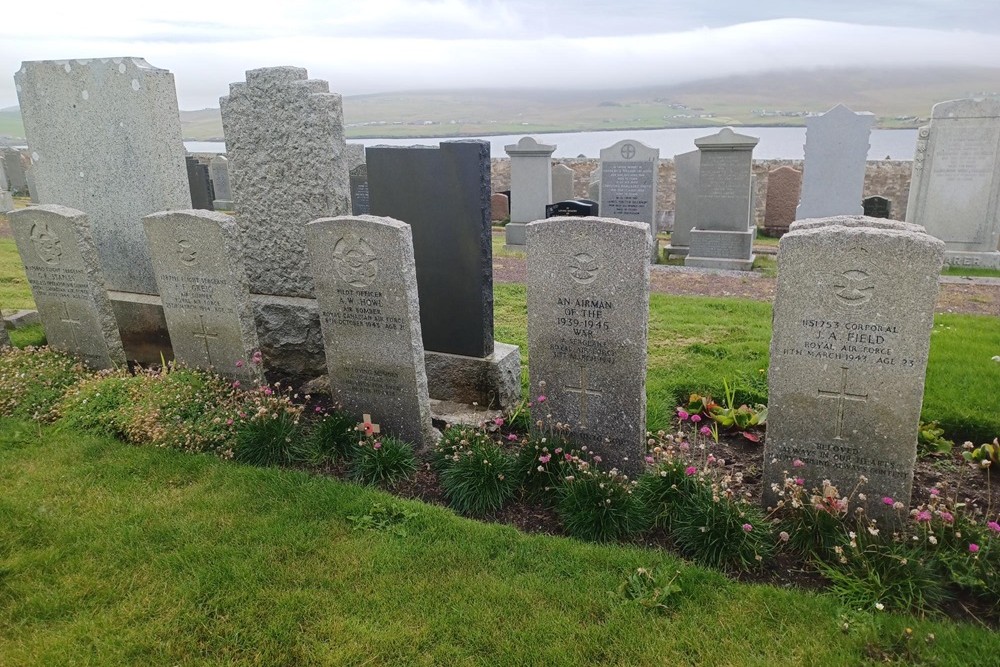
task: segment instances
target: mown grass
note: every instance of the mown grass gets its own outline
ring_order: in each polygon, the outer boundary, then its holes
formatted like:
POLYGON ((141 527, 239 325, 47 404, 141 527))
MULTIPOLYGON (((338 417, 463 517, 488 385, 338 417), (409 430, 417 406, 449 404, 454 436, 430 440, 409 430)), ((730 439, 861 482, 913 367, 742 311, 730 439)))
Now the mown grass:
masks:
MULTIPOLYGON (((7 313, 13 310, 35 308, 29 284, 13 238, 0 238, 0 311, 7 313)), ((6 218, 1 214, 0 218, 6 218)), ((4 221, 0 220, 0 225, 4 221)))
POLYGON ((975 267, 953 266, 945 266, 942 270, 941 275, 956 276, 987 277, 1000 277, 1000 270, 987 268, 975 267))
POLYGON ((906 626, 914 629, 913 651, 928 664, 989 664, 1000 650, 1000 635, 971 625, 893 615, 854 615, 826 595, 734 583, 713 572, 686 565, 664 552, 630 547, 589 545, 568 539, 524 535, 508 527, 465 520, 440 507, 393 499, 380 492, 296 471, 244 467, 211 457, 153 448, 138 448, 78 431, 0 419, 0 665, 113 664, 390 664, 394 665, 783 664, 857 665, 876 647, 891 647, 902 640, 906 626), (617 589, 637 566, 681 573, 666 614, 624 601, 617 589), (412 512, 404 534, 353 530, 350 517, 369 513, 376 503, 398 505, 412 512))

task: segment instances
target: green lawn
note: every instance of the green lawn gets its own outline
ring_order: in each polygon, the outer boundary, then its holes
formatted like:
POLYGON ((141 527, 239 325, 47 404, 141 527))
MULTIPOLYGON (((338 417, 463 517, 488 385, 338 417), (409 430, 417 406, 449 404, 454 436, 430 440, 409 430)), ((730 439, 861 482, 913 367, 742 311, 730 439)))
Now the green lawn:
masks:
POLYGON ((854 665, 902 646, 906 626, 916 634, 907 647, 925 664, 991 664, 1000 650, 1000 635, 973 625, 884 614, 854 614, 822 594, 735 583, 656 550, 587 544, 568 539, 523 535, 508 527, 462 519, 443 508, 392 499, 380 492, 295 471, 249 468, 210 457, 153 448, 139 448, 80 432, 0 419, 0 664, 7 665, 313 665, 376 665, 785 664, 854 665), (662 614, 625 601, 617 589, 637 566, 681 573, 670 610, 662 614), (348 517, 369 513, 377 502, 411 510, 404 534, 355 531, 348 517))

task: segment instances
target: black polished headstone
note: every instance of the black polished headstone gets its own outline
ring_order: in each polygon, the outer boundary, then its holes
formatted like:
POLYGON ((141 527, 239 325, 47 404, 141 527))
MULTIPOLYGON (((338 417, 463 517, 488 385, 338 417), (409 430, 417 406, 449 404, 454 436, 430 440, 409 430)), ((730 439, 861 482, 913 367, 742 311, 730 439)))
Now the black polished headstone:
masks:
POLYGON ((349 175, 352 204, 352 215, 366 215, 370 213, 370 202, 367 169, 367 165, 363 164, 352 169, 349 175))
POLYGON ((200 163, 197 159, 191 156, 186 156, 186 164, 193 209, 214 210, 213 202, 215 198, 213 186, 210 179, 208 166, 200 163))
POLYGON ((366 148, 366 157, 371 215, 393 217, 411 225, 415 258, 423 341, 425 350, 482 358, 494 353, 492 239, 490 220, 490 143, 482 141, 443 141, 438 148, 426 146, 376 146, 366 148))
POLYGON ((597 202, 587 199, 577 198, 579 199, 567 200, 545 206, 545 218, 560 216, 577 217, 598 216, 599 207, 597 202))
POLYGON ((879 218, 889 218, 891 213, 891 201, 885 197, 879 196, 871 196, 863 200, 863 210, 865 216, 879 218))

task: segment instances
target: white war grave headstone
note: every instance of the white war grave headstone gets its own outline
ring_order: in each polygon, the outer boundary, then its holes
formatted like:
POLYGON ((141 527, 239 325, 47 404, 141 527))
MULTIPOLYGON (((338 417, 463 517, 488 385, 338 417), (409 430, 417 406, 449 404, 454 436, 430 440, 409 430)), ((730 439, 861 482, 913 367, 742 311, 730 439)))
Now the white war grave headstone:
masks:
POLYGON ((229 174, 228 159, 223 155, 217 155, 211 159, 209 166, 209 171, 215 197, 213 204, 214 210, 223 211, 229 211, 233 210, 232 192, 229 174))
POLYGON ((839 215, 860 215, 863 211, 862 202, 870 133, 875 119, 872 113, 855 113, 841 103, 823 114, 808 117, 804 152, 805 156, 799 204, 796 211, 796 219, 818 218, 839 215))

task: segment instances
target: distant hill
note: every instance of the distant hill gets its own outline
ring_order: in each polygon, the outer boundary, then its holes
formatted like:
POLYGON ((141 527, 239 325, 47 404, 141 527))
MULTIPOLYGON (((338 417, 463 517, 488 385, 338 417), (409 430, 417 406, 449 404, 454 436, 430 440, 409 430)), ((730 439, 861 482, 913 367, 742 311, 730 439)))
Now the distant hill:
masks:
MULTIPOLYGON (((677 127, 803 125, 806 114, 822 112, 841 102, 856 111, 871 111, 878 117, 878 127, 915 127, 926 120, 934 102, 973 96, 1000 95, 1000 68, 824 69, 812 71, 779 71, 712 79, 675 85, 625 90, 583 90, 573 91, 511 90, 414 91, 344 97, 347 138, 448 136, 677 127)), ((219 109, 180 112, 184 139, 217 140, 223 136, 219 109)), ((0 136, 24 137, 17 107, 0 110, 0 136)))

